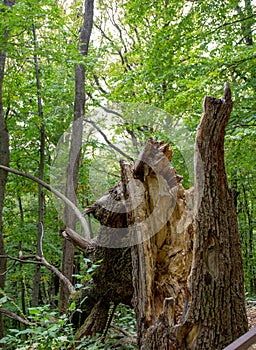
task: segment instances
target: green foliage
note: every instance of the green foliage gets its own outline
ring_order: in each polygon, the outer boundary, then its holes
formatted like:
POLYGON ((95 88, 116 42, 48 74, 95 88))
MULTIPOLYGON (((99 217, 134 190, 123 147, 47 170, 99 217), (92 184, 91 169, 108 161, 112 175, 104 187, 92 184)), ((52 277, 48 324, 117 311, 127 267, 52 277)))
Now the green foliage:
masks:
MULTIPOLYGON (((205 95, 222 96, 224 82, 229 82, 232 91, 234 106, 227 131, 226 144, 226 165, 231 187, 235 186, 238 196, 237 210, 243 247, 246 288, 250 293, 255 294, 255 239, 255 182, 255 135, 256 131, 255 102, 256 83, 255 76, 255 1, 209 1, 205 2, 191 1, 137 1, 109 0, 102 5, 106 12, 105 23, 100 29, 111 28, 107 35, 102 37, 102 41, 109 49, 110 55, 105 55, 105 65, 100 77, 106 81, 109 92, 109 99, 115 101, 152 104, 168 112, 172 120, 184 123, 192 133, 196 130, 202 110, 202 102, 205 95), (120 11, 107 10, 116 7, 120 11)), ((157 122, 151 114, 152 123, 145 120, 145 124, 157 127, 148 129, 154 135, 169 139, 165 128, 160 127, 166 122, 159 114, 157 122)), ((175 164, 180 174, 184 176, 184 164, 179 156, 175 164)), ((144 126, 141 119, 137 128, 144 126)), ((185 174, 185 187, 189 184, 185 174)), ((169 128, 176 127, 171 122, 169 128)), ((142 132, 143 136, 147 137, 146 133, 142 132)))
MULTIPOLYGON (((28 309, 29 314, 26 318, 31 322, 31 326, 24 329, 19 329, 11 328, 6 336, 0 340, 0 344, 5 344, 7 350, 19 349, 20 350, 28 350, 34 348, 41 350, 48 350, 71 349, 72 345, 76 343, 72 326, 69 319, 66 315, 59 316, 57 311, 53 310, 47 304, 46 306, 34 307, 28 309)), ((84 337, 78 344, 76 348, 84 350, 85 346, 87 350, 100 349, 112 349, 116 348, 125 350, 132 349, 137 349, 133 343, 120 343, 120 339, 124 338, 124 335, 114 328, 111 328, 106 338, 99 334, 93 337, 84 337)), ((132 338, 135 334, 135 319, 133 311, 129 308, 123 305, 120 305, 115 313, 114 321, 112 323, 112 327, 116 326, 121 327, 123 331, 129 332, 132 338)), ((0 300, 6 302, 5 297, 0 300)))
POLYGON ((113 320, 106 336, 99 334, 93 337, 84 337, 81 344, 76 349, 83 349, 86 347, 87 350, 91 350, 102 349, 102 350, 115 349, 125 350, 132 349, 137 349, 136 342, 135 316, 134 312, 131 308, 124 305, 119 305, 116 310, 114 316, 113 320), (125 332, 126 336, 122 333, 125 332))
POLYGON ((49 306, 28 308, 29 313, 28 318, 31 322, 32 326, 21 330, 15 329, 9 329, 9 333, 4 338, 0 340, 1 345, 5 343, 6 349, 18 349, 27 350, 33 348, 43 350, 64 349, 68 349, 73 340, 73 334, 72 325, 70 324, 68 318, 64 315, 59 317, 57 312, 50 309, 49 306))
MULTIPOLYGON (((202 102, 205 95, 222 96, 223 82, 228 81, 232 90, 234 105, 226 136, 226 164, 230 185, 237 196, 236 204, 242 241, 246 289, 249 295, 256 295, 256 277, 255 178, 256 91, 255 39, 255 2, 225 1, 216 0, 200 1, 104 0, 97 3, 93 36, 88 57, 83 59, 77 49, 82 15, 82 1, 74 2, 69 9, 63 8, 60 3, 52 0, 17 0, 12 9, 7 9, 0 3, 0 49, 6 48, 7 55, 3 93, 4 110, 10 136, 11 166, 34 175, 38 175, 40 138, 40 126, 44 123, 46 133, 45 170, 45 179, 48 183, 59 139, 68 128, 73 117, 74 85, 74 64, 83 63, 86 68, 86 85, 87 99, 86 114, 106 135, 111 143, 135 159, 146 141, 151 135, 172 143, 175 152, 172 164, 184 178, 183 183, 186 188, 192 185, 190 177, 192 165, 190 150, 178 146, 182 143, 185 147, 193 139, 202 111, 202 102), (39 118, 34 60, 36 54, 39 64, 44 119, 39 118), (101 119, 92 111, 92 107, 102 107, 116 108, 119 113, 111 118, 102 112, 101 119), (35 25, 37 41, 35 46, 32 29, 35 25), (7 42, 3 33, 7 28, 9 33, 7 42), (176 140, 172 137, 174 129, 176 140)), ((26 349, 39 343, 37 349, 68 349, 67 344, 74 342, 73 333, 67 317, 60 318, 57 312, 48 307, 30 308, 35 265, 18 265, 9 259, 6 288, 9 292, 8 296, 1 297, 0 304, 13 311, 22 310, 33 324, 29 329, 18 329, 17 322, 4 320, 8 333, 5 338, 7 349, 26 349)), ((9 174, 5 198, 4 217, 5 248, 9 256, 17 257, 20 250, 23 255, 35 254, 37 242, 38 188, 36 184, 9 174)), ((86 123, 85 134, 80 165, 78 196, 79 205, 84 208, 96 200, 120 178, 119 160, 124 157, 104 141, 92 124, 86 123)), ((46 259, 56 267, 61 267, 62 243, 58 233, 64 225, 59 217, 59 208, 49 194, 45 194, 44 233, 43 248, 46 259)), ((51 272, 42 267, 40 298, 41 305, 57 305, 59 296, 56 279, 51 272)), ((82 288, 85 282, 91 279, 97 266, 79 256, 77 260, 79 267, 73 277, 77 289, 82 288)), ((111 328, 107 339, 102 340, 99 336, 84 339, 82 349, 108 349, 116 345, 116 332, 111 328)), ((114 324, 134 334, 134 314, 123 306, 116 311, 114 324)), ((64 193, 66 185, 61 182, 62 173, 56 172, 56 182, 64 193)), ((93 219, 91 223, 93 234, 97 235, 98 225, 93 219)), ((60 166, 65 173, 66 157, 60 159, 60 166)), ((120 345, 120 349, 132 349, 131 345, 120 345)), ((80 307, 73 303, 70 308, 71 312, 80 307)))
POLYGON ((78 281, 75 285, 76 288, 80 290, 82 289, 86 289, 91 288, 89 287, 91 286, 86 283, 91 280, 97 269, 100 265, 102 261, 103 260, 99 260, 95 262, 93 262, 88 258, 83 258, 80 267, 80 273, 78 274, 73 274, 73 277, 78 281))

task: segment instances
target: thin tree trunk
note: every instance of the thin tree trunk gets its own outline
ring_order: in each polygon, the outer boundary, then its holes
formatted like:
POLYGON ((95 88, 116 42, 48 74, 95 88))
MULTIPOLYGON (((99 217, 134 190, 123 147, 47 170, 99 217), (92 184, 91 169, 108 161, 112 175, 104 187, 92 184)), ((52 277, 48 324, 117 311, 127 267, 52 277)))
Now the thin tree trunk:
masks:
MULTIPOLYGON (((76 203, 76 191, 78 184, 78 179, 79 161, 82 144, 83 122, 84 118, 85 98, 85 68, 83 64, 78 64, 75 68, 75 92, 74 117, 72 130, 70 150, 67 171, 66 196, 74 203, 76 203)), ((85 0, 84 4, 85 12, 79 40, 79 51, 85 58, 87 55, 93 23, 93 18, 94 0, 85 0)), ((74 245, 67 240, 65 240, 63 246, 62 272, 71 282, 72 280, 74 257, 74 245)), ((69 303, 69 293, 65 285, 61 284, 60 297, 60 309, 62 313, 66 311, 69 303)), ((76 218, 69 207, 65 207, 64 218, 66 226, 76 231, 76 218)))
MULTIPOLYGON (((5 120, 2 102, 2 86, 4 69, 5 61, 5 54, 2 52, 0 52, 0 163, 4 165, 8 166, 9 162, 9 139, 8 132, 5 120)), ((4 244, 3 225, 3 207, 4 201, 5 187, 7 179, 7 174, 4 170, 0 170, 0 256, 6 256, 4 244)), ((5 275, 7 264, 7 258, 0 258, 0 287, 3 291, 5 287, 5 281, 6 275, 5 275)), ((2 314, 0 314, 0 338, 4 337, 4 328, 3 323, 2 314)), ((5 347, 2 345, 3 349, 5 347)))
MULTIPOLYGON (((0 164, 7 166, 9 165, 9 136, 8 132, 4 113, 3 102, 2 93, 3 95, 3 85, 5 66, 6 57, 6 53, 4 50, 4 44, 0 52, 0 164)), ((5 188, 7 180, 7 174, 4 170, 0 170, 0 255, 5 256, 4 238, 3 231, 3 206, 4 202, 5 188)), ((6 275, 5 275, 7 264, 7 258, 0 258, 0 287, 3 291, 5 287, 5 281, 6 275)), ((3 322, 2 313, 0 313, 0 338, 4 337, 4 327, 3 322)), ((10 8, 14 5, 14 1, 10 0, 4 0, 4 5, 10 8)), ((4 33, 1 33, 4 38, 3 43, 8 39, 8 29, 6 29, 4 33)), ((3 349, 6 346, 1 345, 3 349)))
MULTIPOLYGON (((37 48, 37 43, 36 28, 33 23, 32 28, 34 44, 34 62, 36 77, 37 92, 38 112, 39 117, 40 121, 40 150, 39 173, 39 179, 44 180, 45 153, 45 134, 44 117, 42 103, 41 90, 41 86, 39 70, 38 57, 36 52, 37 48)), ((39 184, 38 189, 38 229, 37 250, 37 254, 42 257, 42 243, 43 235, 44 213, 44 193, 42 185, 39 184)), ((39 302, 40 285, 41 273, 41 267, 39 263, 36 267, 34 278, 31 306, 38 306, 39 302)))

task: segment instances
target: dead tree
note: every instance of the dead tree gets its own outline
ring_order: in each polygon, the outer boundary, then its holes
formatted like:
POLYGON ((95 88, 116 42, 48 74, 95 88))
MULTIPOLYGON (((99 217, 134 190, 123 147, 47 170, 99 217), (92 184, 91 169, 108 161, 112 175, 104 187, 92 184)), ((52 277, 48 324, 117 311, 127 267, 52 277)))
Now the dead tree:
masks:
MULTIPOLYGON (((225 129, 232 107, 231 92, 226 84, 223 98, 206 97, 204 101, 204 112, 197 132, 195 150, 195 194, 202 192, 202 197, 197 206, 194 220, 195 232, 193 243, 193 257, 191 261, 191 271, 189 276, 176 290, 187 292, 183 306, 175 289, 162 287, 176 282, 176 276, 171 272, 167 275, 169 279, 164 278, 161 269, 161 252, 157 243, 161 235, 161 231, 147 241, 133 248, 133 254, 134 306, 137 313, 137 320, 140 349, 222 349, 227 345, 247 331, 247 321, 245 309, 245 303, 241 248, 236 215, 231 191, 228 186, 224 160, 224 141, 225 129), (158 296, 160 274, 162 293, 158 296), (177 318, 182 308, 182 316, 177 318)), ((179 268, 174 255, 169 255, 164 260, 165 265, 170 266, 174 264, 179 268)), ((162 241, 161 250, 171 251, 175 246, 176 241, 171 241, 171 248, 162 241)), ((179 234, 188 244, 190 238, 185 231, 179 234)), ((178 220, 170 231, 170 235, 175 234, 178 220)), ((148 208, 152 202, 152 196, 148 190, 148 208)), ((184 267, 189 250, 184 252, 184 267)), ((148 233, 149 226, 143 229, 148 233)), ((166 232, 171 225, 166 225, 166 232)), ((184 272, 180 269, 183 277, 184 272)))
MULTIPOLYGON (((131 247, 133 291, 133 303, 136 313, 139 349, 221 349, 247 331, 241 250, 237 221, 232 194, 228 186, 224 160, 224 141, 225 129, 232 107, 231 92, 226 84, 223 98, 206 97, 204 103, 204 112, 197 132, 195 148, 195 190, 185 191, 182 186, 181 179, 169 165, 173 153, 167 144, 149 139, 136 162, 132 163, 121 162, 121 182, 110 190, 87 211, 92 213, 103 225, 96 244, 104 245, 105 253, 118 242, 124 242, 131 247), (193 203, 193 191, 196 196, 193 203), (113 202, 113 193, 116 197, 113 202)), ((109 256, 104 267, 114 266, 120 270, 120 265, 109 256)))
MULTIPOLYGON (((93 286, 89 291, 83 307, 86 319, 77 332, 77 340, 81 339, 84 335, 93 335, 106 332, 112 314, 109 310, 119 303, 132 304, 136 312, 139 350, 201 349, 220 350, 247 331, 241 246, 233 197, 228 185, 224 160, 224 143, 225 129, 232 107, 231 93, 229 87, 225 84, 224 97, 220 99, 207 96, 204 101, 204 111, 197 133, 195 147, 195 188, 186 192, 182 186, 181 178, 169 164, 173 154, 168 145, 150 138, 134 164, 121 161, 121 181, 104 194, 96 203, 86 209, 85 214, 91 213, 101 224, 99 235, 93 241, 88 242, 67 227, 64 236, 87 253, 94 260, 103 259, 102 264, 93 277, 93 286)), ((45 186, 61 198, 60 194, 47 185, 45 186)))

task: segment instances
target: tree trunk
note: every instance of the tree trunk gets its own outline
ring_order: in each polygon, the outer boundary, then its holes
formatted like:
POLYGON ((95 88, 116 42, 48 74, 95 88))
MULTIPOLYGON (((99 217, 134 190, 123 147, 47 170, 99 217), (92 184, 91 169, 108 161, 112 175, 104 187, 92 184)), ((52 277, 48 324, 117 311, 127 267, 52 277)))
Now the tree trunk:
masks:
POLYGON ((197 189, 204 186, 202 200, 195 219, 197 233, 195 243, 193 266, 191 276, 191 293, 192 297, 191 306, 186 318, 186 322, 193 326, 190 332, 191 336, 189 344, 192 349, 204 348, 213 349, 221 349, 243 334, 247 331, 247 321, 245 309, 244 285, 240 239, 236 214, 232 192, 228 186, 224 158, 224 142, 225 130, 232 107, 231 92, 226 83, 223 99, 216 99, 212 97, 206 97, 204 103, 204 113, 196 136, 196 176, 199 172, 197 168, 200 154, 202 161, 204 178, 196 177, 197 189))
MULTIPOLYGON (((192 220, 192 213, 190 209, 193 192, 184 190, 181 184, 181 177, 177 175, 174 169, 169 166, 172 154, 168 144, 159 143, 150 138, 135 165, 132 173, 129 165, 126 165, 124 180, 128 185, 131 175, 141 180, 145 189, 144 197, 139 206, 134 210, 127 208, 129 219, 129 226, 133 227, 137 220, 136 230, 137 235, 141 236, 141 243, 132 247, 133 281, 134 290, 133 303, 136 311, 138 342, 139 348, 144 349, 165 349, 165 344, 161 348, 158 343, 145 345, 149 328, 153 326, 165 315, 168 319, 170 326, 181 320, 184 305, 187 301, 188 295, 187 281, 190 271, 192 255, 194 228, 192 220)), ((127 196, 133 200, 137 191, 137 188, 131 188, 127 196)))
MULTIPOLYGON (((2 93, 3 93, 3 85, 5 65, 6 58, 6 54, 4 50, 4 44, 0 52, 0 164, 7 166, 9 165, 9 136, 8 132, 5 118, 4 113, 2 93)), ((4 170, 0 170, 0 255, 5 256, 4 238, 3 231, 3 207, 5 191, 5 188, 7 180, 7 174, 4 170)), ((5 287, 5 277, 7 262, 6 258, 0 258, 0 287, 3 291, 5 287)), ((0 338, 4 337, 4 327, 3 322, 2 313, 0 313, 0 338)), ((14 1, 8 0, 4 0, 4 5, 10 8, 14 5, 14 1)), ((8 28, 2 35, 4 36, 3 43, 7 40, 8 36, 8 28)), ((3 344, 2 348, 6 347, 3 344)))
MULTIPOLYGON (((42 101, 41 92, 41 84, 39 72, 39 67, 37 53, 36 55, 37 43, 36 28, 33 23, 32 29, 34 42, 34 48, 35 52, 34 57, 34 63, 36 76, 37 94, 38 109, 38 113, 40 120, 40 150, 39 173, 39 179, 44 180, 45 153, 45 133, 44 118, 42 101)), ((37 254, 41 257, 43 256, 42 247, 43 234, 44 214, 44 193, 42 185, 38 185, 38 231, 37 254)), ((41 273, 41 264, 36 265, 34 279, 31 306, 38 306, 39 304, 40 285, 41 273)))
POLYGON ((102 252, 103 262, 94 278, 95 286, 94 302, 95 308, 89 308, 90 315, 78 334, 92 334, 92 329, 96 332, 103 332, 103 322, 97 327, 97 317, 106 312, 111 300, 114 304, 123 301, 123 284, 131 292, 131 279, 124 280, 122 270, 126 267, 125 274, 133 274, 133 303, 136 313, 139 350, 198 349, 220 350, 247 331, 241 250, 241 246, 233 197, 228 185, 224 161, 224 143, 225 129, 232 107, 231 93, 229 87, 225 85, 224 98, 205 97, 204 112, 197 133, 195 151, 195 189, 185 191, 181 184, 181 178, 170 165, 172 154, 168 144, 157 142, 150 138, 134 164, 121 161, 121 182, 114 186, 93 205, 87 208, 85 214, 92 213, 102 226, 95 242, 97 249, 102 252), (127 255, 126 263, 121 257, 126 248, 127 255), (117 291, 121 292, 116 299, 117 291), (132 257, 132 265, 128 262, 132 257), (104 305, 99 302, 104 299, 104 305))
MULTIPOLYGON (((79 161, 82 144, 83 125, 85 102, 85 68, 83 64, 78 64, 75 68, 75 93, 74 114, 74 118, 72 130, 71 141, 67 171, 66 196, 74 203, 76 203, 76 191, 78 183, 78 179, 79 161)), ((82 56, 86 57, 88 53, 88 49, 93 23, 93 16, 94 0, 85 0, 84 5, 85 10, 83 22, 80 34, 79 45, 79 50, 82 56)), ((71 282, 72 280, 74 259, 74 246, 67 240, 65 240, 63 246, 62 272, 71 282)), ((63 314, 65 312, 69 304, 69 293, 65 285, 61 282, 60 299, 60 309, 63 314)), ((76 218, 72 210, 66 206, 64 213, 64 217, 65 225, 71 229, 76 230, 76 218)))
MULTIPOLYGON (((190 277, 188 279, 188 297, 184 304, 183 315, 179 320, 175 316, 177 312, 177 296, 171 291, 168 296, 160 305, 162 312, 156 321, 155 312, 150 311, 148 316, 137 320, 141 325, 142 331, 140 335, 140 349, 202 349, 217 350, 223 348, 247 331, 247 321, 245 309, 245 301, 241 252, 241 246, 234 203, 231 191, 228 187, 224 161, 224 141, 225 129, 232 107, 231 93, 227 84, 224 93, 224 98, 218 99, 211 97, 206 97, 204 103, 204 113, 197 134, 195 152, 195 194, 202 193, 202 199, 197 202, 198 208, 195 218, 195 226, 196 232, 193 247, 193 258, 190 277)), ((147 304, 152 298, 155 288, 145 289, 144 293, 141 286, 148 285, 152 286, 158 274, 158 269, 153 273, 148 269, 146 274, 138 277, 138 268, 133 271, 134 281, 139 280, 135 286, 135 294, 140 295, 140 299, 135 299, 135 307, 141 312, 141 307, 147 304)), ((133 260, 138 262, 139 269, 143 268, 143 261, 147 261, 152 255, 151 249, 146 250, 143 246, 135 247, 133 260)), ((156 238, 154 237, 146 246, 151 246, 156 238)))
POLYGON ((98 237, 94 240, 91 249, 86 253, 93 262, 101 260, 100 266, 96 269, 92 279, 87 285, 92 287, 86 291, 86 299, 84 293, 79 298, 84 301, 80 307, 84 311, 81 320, 77 320, 77 314, 73 321, 77 326, 81 325, 75 337, 78 339, 85 335, 94 335, 97 333, 104 333, 111 318, 111 306, 115 306, 122 303, 130 306, 133 293, 132 280, 132 270, 131 251, 130 247, 118 248, 115 244, 120 237, 117 236, 123 228, 127 227, 127 222, 125 213, 121 214, 123 206, 121 193, 123 184, 119 183, 111 189, 98 201, 86 210, 87 214, 92 213, 96 219, 102 224, 98 237))

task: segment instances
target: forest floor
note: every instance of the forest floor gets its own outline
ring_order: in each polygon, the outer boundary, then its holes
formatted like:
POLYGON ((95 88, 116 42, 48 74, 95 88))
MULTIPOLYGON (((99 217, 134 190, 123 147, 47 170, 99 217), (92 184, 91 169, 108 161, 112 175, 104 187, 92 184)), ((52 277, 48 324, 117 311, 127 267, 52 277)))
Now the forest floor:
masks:
POLYGON ((247 305, 247 314, 249 329, 255 327, 256 327, 256 301, 255 304, 251 304, 247 305))

